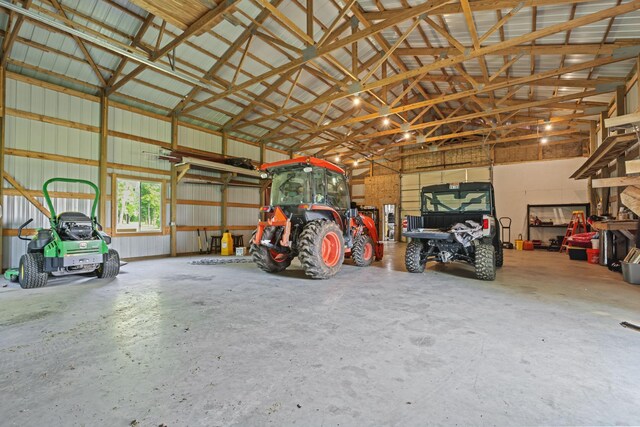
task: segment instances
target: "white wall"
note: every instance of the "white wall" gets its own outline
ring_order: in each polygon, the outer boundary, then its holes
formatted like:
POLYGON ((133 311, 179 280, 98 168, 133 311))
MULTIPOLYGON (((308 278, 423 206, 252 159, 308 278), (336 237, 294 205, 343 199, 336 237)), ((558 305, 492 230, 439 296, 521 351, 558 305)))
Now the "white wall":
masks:
MULTIPOLYGON (((521 233, 526 239, 527 215, 527 204, 550 204, 581 203, 588 202, 587 180, 574 180, 568 178, 576 169, 584 163, 584 158, 569 159, 507 165, 499 165, 494 167, 494 183, 497 213, 499 217, 507 216, 512 218, 511 233, 511 242, 521 233)), ((557 234, 564 234, 564 230, 560 229, 557 234)))

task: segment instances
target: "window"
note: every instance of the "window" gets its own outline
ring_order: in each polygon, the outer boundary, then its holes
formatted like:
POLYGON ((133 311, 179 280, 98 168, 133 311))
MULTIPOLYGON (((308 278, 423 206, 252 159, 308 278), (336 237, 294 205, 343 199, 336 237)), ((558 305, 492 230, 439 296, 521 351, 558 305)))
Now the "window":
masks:
POLYGON ((430 193, 430 192, 423 193, 423 211, 430 212, 452 212, 456 213, 463 212, 490 212, 490 193, 487 191, 471 191, 453 190, 451 191, 430 193))
POLYGON ((141 181, 129 179, 116 178, 117 209, 115 219, 117 233, 162 232, 162 225, 163 199, 162 195, 163 187, 162 183, 157 181, 141 181))
POLYGON ((327 204, 328 204, 336 209, 345 210, 349 208, 349 192, 345 177, 342 175, 331 171, 327 171, 327 188, 326 192, 327 204))

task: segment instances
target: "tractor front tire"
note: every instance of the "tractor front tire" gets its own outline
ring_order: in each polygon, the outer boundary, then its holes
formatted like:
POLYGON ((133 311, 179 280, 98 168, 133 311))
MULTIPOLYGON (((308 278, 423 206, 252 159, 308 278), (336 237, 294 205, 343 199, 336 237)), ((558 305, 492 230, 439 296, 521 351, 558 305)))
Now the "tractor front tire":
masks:
POLYGON ((504 249, 501 242, 496 249, 496 267, 498 267, 499 268, 503 266, 504 258, 504 249))
POLYGON ((422 261, 422 257, 423 245, 420 240, 411 240, 407 245, 405 256, 405 265, 408 272, 413 273, 423 273, 425 269, 426 263, 422 261))
POLYGON ((352 257, 356 266, 361 267, 366 267, 370 266, 373 262, 375 258, 375 252, 373 239, 368 235, 363 234, 358 237, 353 245, 352 250, 352 257))
POLYGON ((341 269, 344 259, 344 240, 341 228, 334 222, 326 220, 310 221, 304 228, 299 237, 298 246, 299 252, 298 257, 306 274, 314 279, 327 279, 334 276, 341 269))
POLYGON ((98 278, 106 279, 113 278, 119 274, 120 264, 120 260, 119 255, 117 251, 113 249, 109 249, 107 256, 107 261, 101 264, 95 271, 98 278))
POLYGON ((254 244, 256 232, 253 232, 251 239, 250 253, 255 264, 262 270, 269 273, 278 273, 283 271, 290 266, 292 259, 288 254, 284 254, 263 246, 254 244))
POLYGON ((495 280, 496 274, 496 252, 495 247, 491 244, 479 243, 475 249, 475 263, 474 261, 476 278, 489 281, 495 280))
POLYGON ((23 289, 39 288, 45 286, 47 283, 48 277, 48 273, 44 271, 44 255, 41 253, 27 253, 21 257, 19 268, 19 276, 18 280, 20 285, 23 289))

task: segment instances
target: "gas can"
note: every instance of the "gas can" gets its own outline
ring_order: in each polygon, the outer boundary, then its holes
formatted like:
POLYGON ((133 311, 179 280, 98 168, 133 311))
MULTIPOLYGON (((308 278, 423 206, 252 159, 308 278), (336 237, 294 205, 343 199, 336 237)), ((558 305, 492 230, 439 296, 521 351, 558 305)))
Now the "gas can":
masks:
POLYGON ((221 255, 225 256, 229 256, 234 254, 233 239, 231 234, 228 230, 223 233, 223 235, 221 241, 221 255))
POLYGON ((522 237, 522 234, 519 234, 518 239, 515 240, 515 246, 516 250, 523 250, 523 246, 524 241, 522 237))

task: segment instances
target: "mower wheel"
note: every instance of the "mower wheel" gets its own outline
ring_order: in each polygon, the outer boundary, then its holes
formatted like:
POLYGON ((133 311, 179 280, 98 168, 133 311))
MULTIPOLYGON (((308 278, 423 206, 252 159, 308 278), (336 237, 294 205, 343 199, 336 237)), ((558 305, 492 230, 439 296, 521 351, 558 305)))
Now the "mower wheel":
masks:
POLYGON ((342 230, 335 222, 326 220, 316 220, 308 223, 300 234, 298 244, 298 248, 299 252, 298 257, 306 274, 314 279, 327 279, 335 275, 341 269, 344 258, 344 242, 342 230))
POLYGON ((352 257, 356 266, 361 267, 367 267, 371 265, 375 258, 374 243, 372 239, 369 235, 361 234, 355 241, 352 248, 352 257))
POLYGON ((47 283, 48 277, 48 273, 44 271, 44 255, 41 253, 27 253, 22 256, 20 260, 19 272, 19 276, 18 280, 20 285, 23 289, 37 288, 45 286, 47 283))
POLYGON ((107 256, 107 261, 101 264, 95 271, 98 278, 108 279, 116 276, 119 274, 120 264, 120 260, 119 255, 117 251, 113 249, 109 249, 107 256))
POLYGON ((495 247, 491 244, 479 243, 475 249, 475 263, 474 261, 476 277, 477 279, 490 281, 495 280, 496 274, 496 254, 495 247))
POLYGON ((496 248, 496 267, 498 267, 498 268, 503 266, 504 258, 504 249, 502 244, 500 243, 496 248))
POLYGON ((407 245, 406 249, 405 258, 405 265, 408 272, 413 273, 423 273, 425 269, 426 263, 422 261, 422 257, 423 245, 422 241, 412 239, 407 245))
MULTIPOLYGON (((254 231, 251 238, 250 254, 252 255, 252 259, 261 270, 270 273, 278 273, 283 271, 290 266, 292 259, 290 255, 279 252, 261 245, 256 245, 254 242, 256 232, 254 231)), ((270 239, 274 230, 268 227, 264 232, 263 237, 266 239, 270 239)))

